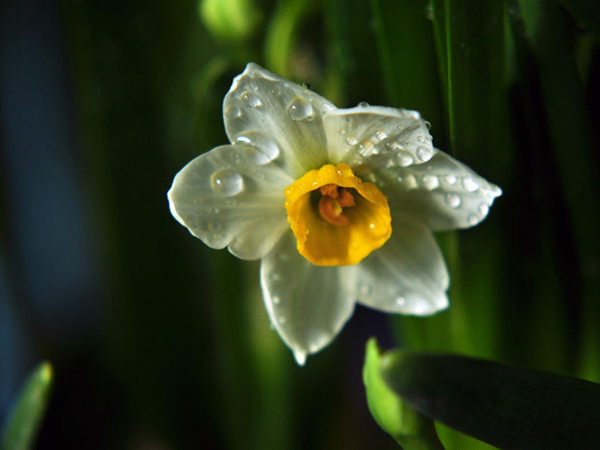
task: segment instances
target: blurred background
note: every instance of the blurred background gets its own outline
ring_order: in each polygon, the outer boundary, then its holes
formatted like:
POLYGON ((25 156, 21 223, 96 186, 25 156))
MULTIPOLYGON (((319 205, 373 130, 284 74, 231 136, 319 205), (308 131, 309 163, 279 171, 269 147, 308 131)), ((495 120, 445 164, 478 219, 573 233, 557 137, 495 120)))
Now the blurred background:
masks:
MULTIPOLYGON (((36 449, 331 449, 398 448, 392 439, 377 427, 367 410, 361 376, 365 341, 375 334, 382 346, 465 354, 600 381, 600 222, 598 189, 600 101, 600 8, 594 0, 561 1, 373 0, 181 0, 175 1, 1 0, 0 13, 0 425, 4 423, 28 372, 42 360, 51 361, 55 374, 55 386, 36 449), (221 103, 232 81, 250 60, 297 82, 305 82, 340 107, 354 107, 358 102, 416 109, 429 121, 436 146, 453 154, 505 191, 484 223, 474 229, 438 235, 451 272, 451 309, 430 318, 391 317, 360 307, 335 342, 300 367, 269 324, 258 287, 258 263, 240 262, 226 251, 209 250, 171 217, 165 195, 175 174, 193 157, 227 141, 223 128, 221 103)), ((440 426, 443 441, 449 449, 490 448, 440 426)))

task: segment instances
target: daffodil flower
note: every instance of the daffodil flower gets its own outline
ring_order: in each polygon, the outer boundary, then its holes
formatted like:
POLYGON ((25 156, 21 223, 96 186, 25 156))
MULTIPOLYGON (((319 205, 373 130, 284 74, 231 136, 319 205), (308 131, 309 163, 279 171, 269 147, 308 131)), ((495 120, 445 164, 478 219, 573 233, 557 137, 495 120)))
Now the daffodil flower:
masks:
POLYGON ((250 63, 242 74, 236 77, 224 100, 224 124, 231 145, 220 146, 192 160, 176 176, 168 196, 173 216, 212 249, 228 248, 233 255, 245 260, 261 260, 260 279, 265 306, 272 324, 302 366, 307 357, 330 343, 353 313, 355 302, 386 312, 426 316, 449 306, 446 292, 449 284, 447 268, 431 231, 471 227, 485 218, 500 189, 445 153, 434 148, 427 124, 416 111, 365 105, 342 110, 310 90, 250 63))

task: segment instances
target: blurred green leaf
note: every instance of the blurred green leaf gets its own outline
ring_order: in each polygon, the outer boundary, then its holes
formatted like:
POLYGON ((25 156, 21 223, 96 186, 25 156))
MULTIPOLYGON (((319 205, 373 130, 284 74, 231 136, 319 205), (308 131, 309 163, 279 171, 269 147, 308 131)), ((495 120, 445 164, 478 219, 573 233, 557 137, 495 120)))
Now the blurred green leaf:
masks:
POLYGON ((380 374, 381 353, 375 339, 371 338, 367 343, 365 359, 363 370, 363 381, 365 385, 368 405, 373 417, 383 430, 389 434, 406 450, 443 450, 444 448, 437 437, 433 421, 416 412, 403 402, 385 383, 380 374))
POLYGON ((26 384, 12 410, 2 436, 2 450, 26 450, 32 448, 45 413, 53 380, 53 374, 51 365, 47 361, 38 366, 30 376, 26 384))
POLYGON ((583 297, 581 364, 580 372, 583 377, 596 381, 600 381, 600 360, 597 355, 600 350, 600 330, 596 324, 600 315, 600 276, 595 268, 600 264, 600 216, 590 213, 590 208, 600 203, 600 195, 595 181, 598 177, 595 155, 597 148, 592 139, 584 94, 573 52, 568 40, 569 32, 566 27, 562 11, 556 3, 533 0, 519 0, 520 14, 514 21, 517 29, 521 27, 535 59, 545 108, 551 147, 545 156, 549 158, 555 158, 575 237, 583 288, 583 297))
POLYGON ((600 385, 577 379, 475 359, 457 356, 414 353, 395 351, 383 355, 381 362, 381 372, 384 380, 405 402, 418 411, 449 426, 502 449, 521 450, 553 449, 557 450, 598 448, 600 440, 600 385))
POLYGON ((600 44, 600 3, 596 0, 559 0, 559 3, 568 11, 569 11, 576 20, 584 25, 587 30, 594 35, 596 42, 600 44))
POLYGON ((250 38, 261 24, 263 17, 262 11, 254 4, 252 0, 201 0, 198 4, 199 14, 208 29, 218 38, 233 42, 242 41, 250 38))
POLYGON ((442 114, 439 77, 435 54, 434 36, 432 32, 431 13, 425 0, 370 0, 375 27, 375 32, 385 88, 391 106, 418 110, 433 126, 440 134, 435 144, 440 145, 442 138, 441 134, 444 129, 442 114))

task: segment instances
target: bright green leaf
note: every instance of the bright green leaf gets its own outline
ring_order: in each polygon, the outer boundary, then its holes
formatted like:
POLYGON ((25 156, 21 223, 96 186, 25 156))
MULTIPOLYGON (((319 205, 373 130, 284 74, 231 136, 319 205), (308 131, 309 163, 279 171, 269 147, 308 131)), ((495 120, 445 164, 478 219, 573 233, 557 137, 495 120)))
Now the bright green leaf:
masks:
POLYGON ((21 394, 13 408, 7 424, 4 430, 2 440, 2 450, 26 450, 32 448, 34 442, 45 412, 53 379, 52 367, 49 363, 44 362, 34 371, 28 380, 21 394))
POLYGON ((408 406, 391 390, 387 387, 380 374, 380 366, 381 354, 375 339, 371 338, 367 343, 365 361, 363 372, 363 381, 365 385, 368 405, 372 415, 376 422, 388 433, 406 450, 444 450, 437 436, 433 422, 413 410, 408 406))

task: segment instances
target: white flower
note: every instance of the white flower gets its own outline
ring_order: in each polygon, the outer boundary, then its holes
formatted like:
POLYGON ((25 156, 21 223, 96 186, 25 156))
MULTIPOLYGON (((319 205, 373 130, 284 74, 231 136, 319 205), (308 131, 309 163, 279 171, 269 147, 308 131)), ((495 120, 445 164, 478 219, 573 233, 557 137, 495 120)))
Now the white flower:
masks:
POLYGON ((220 146, 194 159, 177 174, 168 195, 172 215, 207 245, 218 250, 227 247, 232 254, 244 260, 261 259, 260 278, 264 301, 272 325, 290 348, 299 364, 304 364, 306 356, 328 346, 352 314, 355 302, 386 312, 426 316, 447 307, 448 273, 431 231, 471 227, 484 219, 500 189, 445 153, 434 148, 426 123, 417 112, 370 105, 341 110, 315 93, 250 63, 242 74, 235 78, 223 104, 226 133, 232 144, 220 146))

